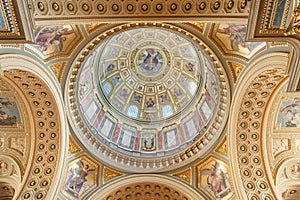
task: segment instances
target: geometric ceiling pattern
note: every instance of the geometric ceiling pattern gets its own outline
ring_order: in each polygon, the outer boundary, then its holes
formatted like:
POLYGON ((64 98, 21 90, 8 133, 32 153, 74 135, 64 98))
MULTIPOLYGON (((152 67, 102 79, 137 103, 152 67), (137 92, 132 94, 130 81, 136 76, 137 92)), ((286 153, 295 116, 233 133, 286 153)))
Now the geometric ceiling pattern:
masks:
POLYGON ((298 1, 279 2, 275 1, 182 1, 171 0, 161 1, 92 1, 88 0, 78 1, 41 0, 15 3, 7 0, 0 3, 0 197, 8 199, 224 199, 299 199, 300 111, 298 84, 299 80, 299 41, 297 33, 298 1))

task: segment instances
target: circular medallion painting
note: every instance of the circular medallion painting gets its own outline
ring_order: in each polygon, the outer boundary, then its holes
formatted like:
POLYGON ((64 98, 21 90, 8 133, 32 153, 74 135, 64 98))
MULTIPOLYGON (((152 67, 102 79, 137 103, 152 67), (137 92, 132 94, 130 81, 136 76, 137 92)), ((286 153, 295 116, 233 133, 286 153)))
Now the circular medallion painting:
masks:
POLYGON ((183 162, 195 154, 201 154, 205 153, 221 133, 227 117, 225 110, 228 105, 227 79, 223 67, 213 63, 211 58, 215 55, 208 48, 201 45, 193 39, 186 36, 183 31, 177 32, 171 28, 163 28, 154 26, 129 28, 119 33, 115 30, 122 30, 122 25, 113 30, 115 34, 108 36, 104 33, 106 39, 99 43, 97 37, 94 41, 98 45, 90 45, 88 53, 83 51, 81 55, 81 61, 74 62, 73 71, 69 77, 70 83, 68 94, 75 94, 69 96, 69 106, 73 123, 77 135, 83 142, 99 159, 116 167, 124 166, 130 170, 146 171, 161 170, 165 167, 183 162), (88 141, 85 136, 90 137, 88 141))

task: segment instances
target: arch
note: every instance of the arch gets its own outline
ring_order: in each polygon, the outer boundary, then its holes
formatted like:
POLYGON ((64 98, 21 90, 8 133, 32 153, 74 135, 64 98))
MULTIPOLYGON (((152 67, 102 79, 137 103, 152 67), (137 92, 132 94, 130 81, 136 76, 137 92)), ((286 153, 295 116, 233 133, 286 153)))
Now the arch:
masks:
POLYGON ((268 108, 268 104, 272 95, 276 92, 276 89, 286 77, 286 69, 288 58, 288 54, 284 53, 272 53, 266 56, 262 56, 250 64, 250 65, 243 73, 238 81, 237 86, 233 96, 233 102, 229 119, 228 133, 229 143, 228 147, 230 160, 234 160, 238 162, 231 162, 231 173, 233 182, 239 199, 262 199, 266 198, 271 199, 277 199, 274 185, 274 181, 269 170, 266 166, 268 162, 264 156, 264 152, 265 146, 258 148, 257 147, 265 144, 265 127, 267 124, 265 120, 265 112, 268 108), (267 83, 273 83, 272 87, 267 83), (241 83, 242 79, 246 82, 241 83), (255 182, 251 181, 255 178, 255 182))
POLYGON ((16 199, 23 198, 21 199, 42 198, 53 199, 56 195, 58 187, 61 181, 62 174, 64 170, 65 160, 68 146, 67 121, 64 109, 63 99, 58 84, 54 81, 50 72, 47 68, 31 58, 25 56, 13 54, 1 55, 0 60, 1 64, 0 69, 1 75, 9 79, 20 88, 27 101, 34 116, 35 139, 34 145, 32 144, 33 154, 29 159, 33 162, 25 168, 24 180, 22 180, 22 187, 19 192, 14 194, 16 199), (38 190, 34 190, 34 188, 37 184, 41 184, 44 186, 38 190), (24 83, 29 84, 34 87, 23 87, 24 83), (48 117, 38 118, 39 113, 40 114, 48 117), (43 162, 46 167, 43 168, 43 162), (45 132, 46 129, 50 132, 45 132))
MULTIPOLYGON (((21 172, 20 168, 18 164, 15 160, 8 156, 2 155, 0 155, 0 176, 1 180, 0 184, 1 188, 5 186, 10 187, 7 189, 13 189, 13 193, 20 190, 21 182, 21 172)), ((11 191, 7 193, 7 194, 11 193, 11 191)))
POLYGON ((174 191, 180 194, 190 200, 194 200, 195 199, 200 200, 204 200, 208 198, 193 188, 184 183, 173 178, 161 175, 151 174, 144 174, 142 175, 137 175, 125 176, 120 178, 105 185, 92 193, 91 194, 87 199, 104 199, 109 197, 109 195, 120 190, 129 186, 135 186, 141 184, 151 185, 151 184, 165 187, 165 186, 169 187, 169 189, 174 191))

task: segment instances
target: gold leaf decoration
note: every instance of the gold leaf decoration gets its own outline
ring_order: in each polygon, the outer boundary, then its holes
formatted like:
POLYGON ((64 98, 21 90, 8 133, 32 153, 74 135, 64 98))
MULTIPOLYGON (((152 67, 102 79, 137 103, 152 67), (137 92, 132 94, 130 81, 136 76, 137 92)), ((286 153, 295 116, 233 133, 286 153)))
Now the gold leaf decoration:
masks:
POLYGON ((106 167, 104 167, 103 178, 104 176, 104 182, 106 182, 116 177, 123 175, 122 173, 111 169, 106 167))
POLYGON ((103 27, 104 26, 108 24, 104 23, 94 23, 92 24, 87 24, 86 27, 87 31, 89 34, 95 31, 99 28, 103 27))
POLYGON ((51 70, 53 71, 59 82, 60 82, 62 77, 63 71, 66 65, 66 62, 62 62, 60 63, 56 63, 50 66, 51 70))
POLYGON ((192 180, 191 178, 192 176, 191 177, 192 173, 191 168, 189 168, 185 170, 178 173, 173 174, 173 176, 175 176, 181 179, 182 179, 187 182, 191 184, 192 180))
POLYGON ((68 151, 69 154, 73 154, 79 152, 81 149, 75 142, 73 138, 71 136, 70 139, 68 151))
POLYGON ((225 136, 223 140, 217 148, 216 151, 217 152, 226 156, 228 156, 227 147, 227 140, 225 136))
POLYGON ((196 29, 201 33, 205 32, 204 31, 205 25, 206 24, 197 22, 188 23, 190 24, 190 25, 196 29))
POLYGON ((241 64, 232 62, 229 62, 228 64, 230 68, 234 82, 235 84, 240 74, 244 68, 245 67, 241 64))

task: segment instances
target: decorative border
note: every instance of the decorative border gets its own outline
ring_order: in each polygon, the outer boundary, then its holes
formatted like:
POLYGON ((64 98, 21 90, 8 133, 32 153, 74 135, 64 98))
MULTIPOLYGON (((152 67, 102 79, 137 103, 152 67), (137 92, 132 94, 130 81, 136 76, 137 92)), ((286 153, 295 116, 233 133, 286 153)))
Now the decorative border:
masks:
POLYGON ((37 24, 43 24, 50 20, 53 22, 53 20, 63 21, 72 19, 75 23, 75 19, 79 19, 79 23, 103 22, 114 21, 114 22, 126 19, 126 21, 143 21, 153 19, 156 21, 178 21, 178 17, 190 20, 198 21, 200 16, 208 20, 212 19, 211 15, 214 15, 214 18, 222 18, 225 16, 236 19, 236 18, 247 19, 250 9, 250 2, 247 0, 225 0, 227 1, 215 0, 210 1, 206 0, 197 1, 195 0, 186 0, 182 1, 174 0, 157 0, 153 1, 147 0, 128 0, 124 1, 114 0, 109 1, 93 0, 87 0, 81 1, 73 0, 69 0, 62 4, 59 0, 40 0, 34 2, 34 9, 32 9, 32 14, 34 17, 37 24))

